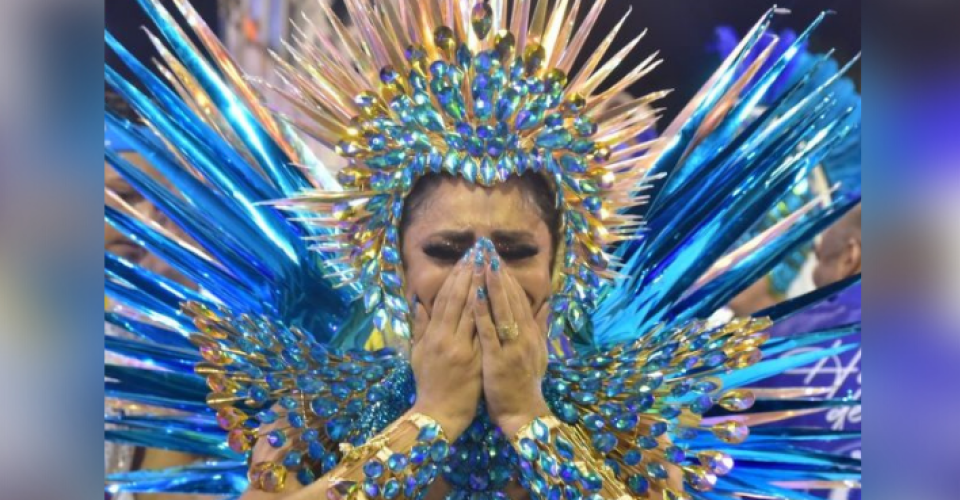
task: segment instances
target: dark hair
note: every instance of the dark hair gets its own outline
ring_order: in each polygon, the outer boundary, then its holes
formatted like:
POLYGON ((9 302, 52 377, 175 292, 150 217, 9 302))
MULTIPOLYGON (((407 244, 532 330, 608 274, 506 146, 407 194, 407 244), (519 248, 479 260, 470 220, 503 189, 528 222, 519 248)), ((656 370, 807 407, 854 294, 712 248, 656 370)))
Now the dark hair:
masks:
MULTIPOLYGON (((519 188, 537 208, 540 216, 546 224, 550 233, 552 246, 556 249, 560 240, 561 218, 561 212, 556 203, 555 192, 548 180, 541 174, 530 172, 511 178, 519 183, 519 188)), ((429 173, 417 180, 405 199, 400 224, 401 237, 425 201, 429 193, 433 192, 444 179, 453 179, 454 177, 446 173, 429 173)))

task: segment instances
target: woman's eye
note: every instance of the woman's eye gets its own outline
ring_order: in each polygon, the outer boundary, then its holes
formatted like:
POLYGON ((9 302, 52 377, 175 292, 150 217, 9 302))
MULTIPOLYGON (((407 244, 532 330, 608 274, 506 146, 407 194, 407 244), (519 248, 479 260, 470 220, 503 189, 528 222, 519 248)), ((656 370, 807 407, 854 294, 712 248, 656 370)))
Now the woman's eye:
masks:
POLYGON ((456 262, 462 257, 466 249, 457 245, 439 244, 432 244, 424 247, 423 252, 428 256, 434 259, 444 262, 456 262))
POLYGON ((539 253, 539 248, 532 245, 505 245, 503 246, 497 246, 497 251, 504 260, 515 261, 526 259, 535 256, 539 253))

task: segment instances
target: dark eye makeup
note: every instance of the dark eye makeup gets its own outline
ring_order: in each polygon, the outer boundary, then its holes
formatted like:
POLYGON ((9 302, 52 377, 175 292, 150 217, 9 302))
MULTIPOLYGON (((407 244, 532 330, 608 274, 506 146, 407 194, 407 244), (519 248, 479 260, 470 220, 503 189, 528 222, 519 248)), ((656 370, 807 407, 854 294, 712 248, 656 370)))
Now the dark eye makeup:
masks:
MULTIPOLYGON (((476 243, 473 233, 442 233, 435 236, 423 245, 422 250, 428 257, 445 264, 454 264, 476 243)), ((504 260, 511 262, 516 262, 536 256, 540 251, 539 246, 528 241, 529 237, 514 234, 500 235, 495 233, 492 238, 497 251, 504 260)))

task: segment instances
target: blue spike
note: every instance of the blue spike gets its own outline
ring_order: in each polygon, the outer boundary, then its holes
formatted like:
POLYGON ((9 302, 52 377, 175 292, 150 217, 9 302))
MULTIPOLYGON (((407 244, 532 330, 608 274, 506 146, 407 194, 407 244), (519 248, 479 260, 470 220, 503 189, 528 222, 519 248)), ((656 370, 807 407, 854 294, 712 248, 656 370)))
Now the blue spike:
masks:
POLYGON ((142 339, 163 345, 186 348, 191 348, 192 346, 188 339, 194 328, 186 329, 169 330, 161 327, 138 321, 132 319, 113 312, 105 312, 105 322, 120 328, 142 339))
POLYGON ((194 365, 202 359, 195 351, 126 339, 105 334, 105 350, 128 358, 137 360, 147 365, 183 373, 193 373, 194 365))
POLYGON ((235 304, 251 304, 255 299, 245 285, 217 267, 176 244, 153 229, 125 214, 109 206, 104 207, 105 220, 132 241, 145 248, 165 260, 191 280, 197 283, 201 283, 216 296, 235 304))
POLYGON ((193 50, 189 41, 184 37, 171 16, 159 3, 151 0, 139 0, 140 5, 152 19, 182 64, 194 77, 233 128, 237 135, 271 179, 287 197, 311 187, 300 171, 289 163, 290 159, 285 157, 279 148, 243 103, 219 76, 217 70, 206 61, 201 54, 193 50))
POLYGON ((222 165, 202 147, 181 130, 179 126, 130 84, 108 67, 105 71, 105 79, 123 94, 140 113, 148 117, 163 137, 175 144, 179 152, 191 161, 192 166, 196 168, 221 191, 225 198, 233 200, 265 237, 286 255, 286 260, 295 265, 299 262, 298 254, 291 244, 291 240, 295 242, 289 223, 273 211, 256 205, 265 200, 256 193, 247 188, 238 176, 222 169, 222 165))

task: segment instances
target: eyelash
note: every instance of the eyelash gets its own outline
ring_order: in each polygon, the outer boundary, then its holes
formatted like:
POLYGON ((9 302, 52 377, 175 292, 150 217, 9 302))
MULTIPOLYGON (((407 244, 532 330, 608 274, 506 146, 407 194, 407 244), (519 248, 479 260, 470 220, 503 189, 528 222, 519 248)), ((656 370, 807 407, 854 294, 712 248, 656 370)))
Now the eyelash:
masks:
MULTIPOLYGON (((452 263, 460 259, 470 248, 465 246, 440 243, 432 244, 426 245, 423 250, 426 255, 441 262, 452 263)), ((504 260, 511 261, 519 261, 536 256, 539 252, 539 248, 533 245, 520 244, 516 245, 498 245, 497 251, 504 260)))

